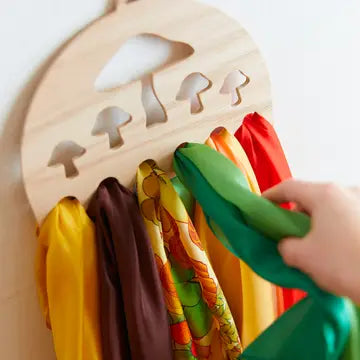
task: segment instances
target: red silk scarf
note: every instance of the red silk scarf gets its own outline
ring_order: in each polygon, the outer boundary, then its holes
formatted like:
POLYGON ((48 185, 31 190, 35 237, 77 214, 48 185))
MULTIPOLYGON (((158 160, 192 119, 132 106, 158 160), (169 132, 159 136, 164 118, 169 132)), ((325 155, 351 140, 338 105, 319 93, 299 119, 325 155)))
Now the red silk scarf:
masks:
MULTIPOLYGON (((292 177, 291 172, 284 153, 277 135, 272 125, 262 116, 255 112, 247 115, 244 119, 242 124, 236 132, 235 136, 241 144, 247 155, 256 177, 261 193, 285 180, 292 177)), ((283 288, 284 308, 285 311, 307 295, 303 291, 294 289, 287 289, 283 288)), ((283 208, 291 209, 291 204, 282 204, 283 208)))

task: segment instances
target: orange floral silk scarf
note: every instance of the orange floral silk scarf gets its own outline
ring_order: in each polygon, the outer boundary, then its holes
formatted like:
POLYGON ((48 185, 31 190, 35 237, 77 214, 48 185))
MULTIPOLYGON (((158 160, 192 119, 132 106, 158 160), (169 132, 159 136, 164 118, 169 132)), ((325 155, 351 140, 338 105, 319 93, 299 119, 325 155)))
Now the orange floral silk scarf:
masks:
POLYGON ((239 359, 242 350, 237 330, 231 313, 225 298, 194 227, 184 205, 169 179, 163 171, 159 169, 153 161, 146 161, 141 164, 137 173, 137 188, 139 204, 151 241, 157 264, 169 317, 173 344, 174 359, 211 359, 215 360, 226 359, 239 359))

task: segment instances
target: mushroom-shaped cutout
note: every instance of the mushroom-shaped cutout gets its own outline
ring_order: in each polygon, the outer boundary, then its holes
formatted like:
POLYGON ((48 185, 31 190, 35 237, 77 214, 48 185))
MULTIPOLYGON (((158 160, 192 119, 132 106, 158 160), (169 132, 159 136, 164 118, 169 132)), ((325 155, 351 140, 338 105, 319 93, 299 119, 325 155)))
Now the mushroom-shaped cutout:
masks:
POLYGON ((131 121, 131 115, 118 107, 108 107, 101 111, 98 115, 94 126, 92 130, 92 135, 102 135, 107 133, 109 138, 109 145, 111 149, 122 146, 124 142, 120 132, 120 127, 123 127, 131 121))
POLYGON ((144 33, 136 36, 127 40, 105 66, 97 78, 94 85, 97 91, 104 91, 111 90, 130 83, 137 80, 141 80, 142 86, 142 101, 146 114, 146 126, 167 121, 167 117, 164 107, 161 103, 155 91, 153 74, 190 56, 194 53, 194 49, 186 43, 169 40, 156 35, 144 33))
POLYGON ((240 92, 240 88, 242 88, 246 86, 249 82, 250 81, 249 77, 239 70, 235 70, 227 75, 224 81, 222 88, 220 89, 220 93, 223 94, 231 94, 232 100, 232 104, 233 106, 238 105, 240 104, 242 100, 240 92))
POLYGON ((73 141, 62 141, 55 147, 48 163, 48 166, 51 167, 62 165, 64 166, 66 178, 76 177, 79 173, 79 172, 74 163, 74 159, 82 156, 86 151, 86 149, 82 147, 73 141))
POLYGON ((191 113, 200 113, 203 109, 203 105, 201 101, 200 94, 210 88, 212 84, 210 80, 206 78, 202 73, 196 72, 197 73, 192 73, 185 78, 182 83, 179 91, 176 97, 177 100, 190 100, 191 106, 191 113))

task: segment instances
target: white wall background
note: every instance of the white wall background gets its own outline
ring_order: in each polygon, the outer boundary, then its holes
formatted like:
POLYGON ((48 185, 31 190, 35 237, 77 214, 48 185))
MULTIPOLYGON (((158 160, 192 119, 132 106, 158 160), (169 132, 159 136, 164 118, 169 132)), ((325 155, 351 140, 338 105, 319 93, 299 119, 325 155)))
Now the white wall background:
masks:
MULTIPOLYGON (((268 65, 273 87, 274 115, 276 126, 295 176, 305 179, 335 181, 345 184, 360 184, 360 138, 360 119, 358 115, 360 72, 360 2, 356 0, 305 0, 299 1, 277 0, 201 0, 220 8, 239 20, 257 42, 268 65)), ((51 338, 43 323, 37 302, 34 283, 33 262, 35 245, 34 222, 24 193, 19 162, 19 147, 22 125, 31 94, 35 87, 43 65, 56 48, 90 21, 103 13, 106 5, 105 0, 0 0, 0 229, 0 351, 2 359, 13 360, 32 359, 36 360, 53 359, 51 338), (11 241, 12 247, 6 246, 11 241)))

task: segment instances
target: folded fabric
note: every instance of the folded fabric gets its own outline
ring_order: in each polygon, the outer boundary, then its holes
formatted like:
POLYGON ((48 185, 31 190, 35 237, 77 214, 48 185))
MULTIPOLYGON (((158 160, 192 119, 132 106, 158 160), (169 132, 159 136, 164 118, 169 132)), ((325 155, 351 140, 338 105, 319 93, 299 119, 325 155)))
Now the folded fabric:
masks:
POLYGON ((360 359, 360 308, 353 303, 348 299, 348 307, 351 314, 351 328, 349 338, 347 343, 343 354, 341 358, 343 360, 356 360, 360 359))
POLYGON ((245 178, 241 172, 231 161, 207 146, 198 144, 187 144, 175 151, 174 168, 179 178, 188 188, 202 207, 210 227, 227 248, 242 259, 256 272, 265 279, 283 287, 294 287, 306 291, 309 295, 287 311, 246 348, 242 356, 243 359, 301 360, 305 359, 328 360, 338 360, 349 337, 351 316, 350 308, 346 300, 329 294, 319 289, 307 275, 285 264, 277 250, 277 241, 288 236, 302 237, 310 230, 310 220, 306 215, 281 208, 250 192, 245 178), (218 176, 219 171, 223 176, 218 176))
POLYGON ((47 325, 52 331, 56 356, 57 360, 98 360, 103 359, 101 349, 99 321, 100 322, 98 302, 99 292, 98 287, 97 262, 94 225, 88 217, 84 209, 76 199, 67 198, 60 201, 48 215, 38 231, 38 243, 36 263, 36 277, 40 303, 47 325))
MULTIPOLYGON (((226 298, 232 313, 244 347, 248 346, 257 337, 275 320, 277 311, 276 306, 277 297, 275 291, 275 286, 263 279, 251 270, 248 265, 237 257, 222 244, 215 236, 209 228, 201 208, 197 202, 195 213, 195 219, 194 224, 226 298)), ((256 179, 245 153, 236 139, 224 128, 219 128, 214 131, 206 142, 207 145, 215 149, 231 160, 243 173, 252 192, 259 194, 260 192, 256 179)), ((283 305, 282 300, 280 297, 278 307, 283 311, 283 305)), ((283 295, 280 287, 280 296, 283 295)))
POLYGON ((151 241, 163 289, 164 296, 169 318, 171 323, 171 331, 174 359, 211 359, 215 360, 226 359, 240 359, 241 346, 238 334, 230 311, 224 296, 183 203, 165 173, 159 169, 153 161, 146 161, 140 165, 137 174, 137 190, 140 207, 151 241))
POLYGON ((171 182, 182 201, 191 220, 193 221, 194 217, 195 207, 195 202, 191 194, 185 186, 181 183, 179 179, 175 176, 175 177, 171 178, 171 182))
POLYGON ((276 133, 272 125, 258 113, 254 112, 246 115, 241 125, 235 133, 235 136, 243 148, 248 158, 256 176, 261 193, 275 185, 283 181, 292 177, 290 169, 280 142, 276 133))
POLYGON ((101 318, 101 329, 103 349, 103 358, 107 360, 118 360, 141 359, 148 360, 157 359, 172 360, 170 330, 161 285, 149 239, 135 198, 131 191, 120 185, 116 179, 108 178, 100 184, 89 206, 88 212, 95 223, 98 248, 99 264, 101 318))
MULTIPOLYGON (((244 119, 242 124, 236 132, 235 136, 241 144, 247 155, 256 176, 261 192, 263 192, 285 180, 292 177, 285 155, 273 126, 264 118, 255 112, 247 115, 244 119)), ((306 293, 297 289, 283 289, 284 310, 286 310, 306 296, 306 293)), ((287 203, 281 206, 290 210, 291 204, 287 203)))

